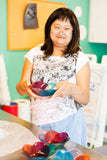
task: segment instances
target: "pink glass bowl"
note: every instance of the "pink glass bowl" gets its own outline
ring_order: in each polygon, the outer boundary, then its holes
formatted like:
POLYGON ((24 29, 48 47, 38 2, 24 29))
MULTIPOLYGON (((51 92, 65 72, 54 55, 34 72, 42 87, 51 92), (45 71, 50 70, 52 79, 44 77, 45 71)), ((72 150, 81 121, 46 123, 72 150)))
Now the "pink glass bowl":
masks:
POLYGON ((38 81, 34 83, 29 86, 31 90, 35 93, 40 96, 51 96, 55 93, 56 89, 53 88, 57 85, 54 83, 47 83, 40 81, 38 81))

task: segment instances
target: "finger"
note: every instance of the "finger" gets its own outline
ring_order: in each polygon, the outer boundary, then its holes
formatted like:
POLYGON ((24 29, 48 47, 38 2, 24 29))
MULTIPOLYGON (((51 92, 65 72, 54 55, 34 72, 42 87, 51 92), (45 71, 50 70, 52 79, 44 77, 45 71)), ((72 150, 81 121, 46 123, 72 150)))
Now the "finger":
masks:
POLYGON ((60 89, 56 91, 52 97, 52 98, 59 97, 65 97, 66 95, 66 94, 63 89, 60 89))

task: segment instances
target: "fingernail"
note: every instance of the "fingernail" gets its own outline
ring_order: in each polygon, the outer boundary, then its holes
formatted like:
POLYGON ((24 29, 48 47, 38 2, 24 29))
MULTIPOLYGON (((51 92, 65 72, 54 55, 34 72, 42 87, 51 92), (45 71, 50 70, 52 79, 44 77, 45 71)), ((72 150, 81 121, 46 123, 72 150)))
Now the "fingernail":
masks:
POLYGON ((57 90, 57 88, 55 86, 53 89, 57 90))

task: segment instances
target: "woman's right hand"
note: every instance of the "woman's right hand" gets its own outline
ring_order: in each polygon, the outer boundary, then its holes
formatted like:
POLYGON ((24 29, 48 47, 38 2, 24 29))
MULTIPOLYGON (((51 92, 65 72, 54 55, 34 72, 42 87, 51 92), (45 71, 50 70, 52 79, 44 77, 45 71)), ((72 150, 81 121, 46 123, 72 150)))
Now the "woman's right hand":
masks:
POLYGON ((27 81, 25 81, 21 82, 21 81, 16 85, 16 89, 17 91, 21 96, 26 95, 31 96, 37 99, 47 99, 47 97, 38 96, 36 93, 33 93, 29 86, 31 84, 27 81))
POLYGON ((29 87, 29 85, 28 81, 25 81, 21 82, 21 81, 16 85, 16 89, 19 94, 23 96, 24 95, 33 96, 34 98, 34 94, 29 87))

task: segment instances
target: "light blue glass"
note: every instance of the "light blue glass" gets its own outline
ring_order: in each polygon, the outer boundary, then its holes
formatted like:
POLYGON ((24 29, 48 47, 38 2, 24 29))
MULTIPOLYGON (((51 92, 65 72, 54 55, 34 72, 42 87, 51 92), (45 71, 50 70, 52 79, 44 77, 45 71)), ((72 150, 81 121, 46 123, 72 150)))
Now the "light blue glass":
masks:
POLYGON ((29 160, 47 160, 47 158, 41 157, 28 157, 29 160))
POLYGON ((65 150, 58 150, 56 153, 56 158, 60 158, 62 160, 74 160, 74 159, 73 155, 69 152, 65 150))

